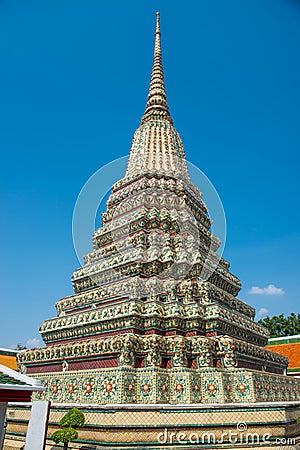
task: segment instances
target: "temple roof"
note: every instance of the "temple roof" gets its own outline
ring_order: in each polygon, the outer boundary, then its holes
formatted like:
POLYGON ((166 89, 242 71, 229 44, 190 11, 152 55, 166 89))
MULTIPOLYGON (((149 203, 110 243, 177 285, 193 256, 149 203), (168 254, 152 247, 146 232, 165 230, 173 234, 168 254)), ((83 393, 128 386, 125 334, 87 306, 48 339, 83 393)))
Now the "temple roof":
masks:
POLYGON ((17 368, 17 362, 16 358, 19 351, 15 350, 0 348, 0 364, 10 368, 11 369, 16 370, 17 368))
POLYGON ((300 335, 295 335, 293 336, 287 336, 274 338, 270 338, 267 345, 267 348, 284 356, 288 358, 289 360, 288 373, 295 373, 300 374, 300 335))
POLYGON ((27 402, 31 400, 31 396, 33 392, 41 392, 46 391, 41 381, 27 376, 13 370, 5 366, 0 364, 0 402, 27 402))
POLYGON ((1 395, 1 390, 6 389, 20 390, 39 391, 44 391, 45 389, 40 381, 20 373, 0 364, 0 397, 1 395))

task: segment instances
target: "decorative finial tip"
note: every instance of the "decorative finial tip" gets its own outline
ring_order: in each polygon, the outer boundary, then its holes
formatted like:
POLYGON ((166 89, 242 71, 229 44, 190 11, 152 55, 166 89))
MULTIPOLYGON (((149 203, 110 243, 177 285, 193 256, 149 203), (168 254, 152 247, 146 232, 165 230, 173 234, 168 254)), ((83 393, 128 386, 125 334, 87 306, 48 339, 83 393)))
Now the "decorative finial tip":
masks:
POLYGON ((156 33, 160 33, 160 12, 156 12, 156 33))

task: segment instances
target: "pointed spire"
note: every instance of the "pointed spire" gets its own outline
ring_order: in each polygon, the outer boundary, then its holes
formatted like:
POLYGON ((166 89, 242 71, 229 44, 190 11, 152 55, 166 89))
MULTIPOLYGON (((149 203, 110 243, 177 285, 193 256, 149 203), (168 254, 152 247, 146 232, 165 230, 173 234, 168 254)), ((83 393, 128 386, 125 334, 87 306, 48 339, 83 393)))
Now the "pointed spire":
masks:
POLYGON ((160 13, 156 12, 156 27, 155 36, 154 57, 151 78, 150 85, 146 107, 146 109, 142 118, 142 124, 152 120, 167 120, 172 123, 174 123, 170 115, 167 100, 162 61, 161 41, 160 22, 160 13))

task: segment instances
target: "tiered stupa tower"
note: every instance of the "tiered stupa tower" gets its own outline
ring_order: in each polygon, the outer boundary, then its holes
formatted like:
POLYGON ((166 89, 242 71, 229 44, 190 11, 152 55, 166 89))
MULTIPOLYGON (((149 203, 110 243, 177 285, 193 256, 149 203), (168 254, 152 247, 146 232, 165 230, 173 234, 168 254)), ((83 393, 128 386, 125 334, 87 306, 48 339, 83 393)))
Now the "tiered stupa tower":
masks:
POLYGON ((220 241, 210 231, 211 221, 200 191, 190 180, 182 141, 173 124, 167 101, 162 62, 160 23, 157 12, 153 66, 146 108, 139 127, 134 134, 125 177, 114 185, 102 218, 102 226, 93 234, 93 251, 85 257, 85 265, 73 273, 74 294, 57 302, 57 317, 45 321, 39 329, 46 346, 21 353, 18 359, 22 370, 42 380, 48 388, 45 397, 57 402, 107 403, 195 403, 294 400, 299 394, 299 381, 284 376, 288 361, 283 357, 264 348, 268 339, 268 331, 254 321, 255 310, 237 298, 242 284, 229 270, 229 263, 216 254, 220 241))

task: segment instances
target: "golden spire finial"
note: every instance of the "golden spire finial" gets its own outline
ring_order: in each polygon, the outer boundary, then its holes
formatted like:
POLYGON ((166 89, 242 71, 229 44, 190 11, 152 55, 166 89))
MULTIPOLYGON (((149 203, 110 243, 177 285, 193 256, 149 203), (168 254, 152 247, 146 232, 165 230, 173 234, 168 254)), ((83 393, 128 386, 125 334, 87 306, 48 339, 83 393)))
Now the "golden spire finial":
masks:
POLYGON ((156 19, 155 41, 154 50, 154 57, 151 78, 150 85, 146 107, 146 109, 141 122, 144 123, 153 120, 167 120, 173 124, 169 111, 167 100, 162 61, 161 41, 160 22, 160 13, 156 12, 156 19))

